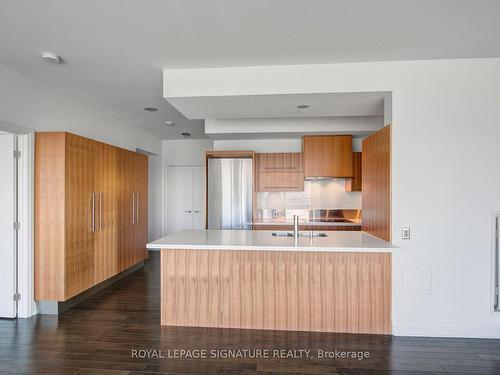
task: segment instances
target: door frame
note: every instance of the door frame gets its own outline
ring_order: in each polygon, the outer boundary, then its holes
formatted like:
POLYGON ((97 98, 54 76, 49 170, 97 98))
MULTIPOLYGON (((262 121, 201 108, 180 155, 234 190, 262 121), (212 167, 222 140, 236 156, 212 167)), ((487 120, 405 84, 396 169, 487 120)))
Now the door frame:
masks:
POLYGON ((17 231, 15 225, 17 218, 17 161, 16 157, 17 147, 17 136, 9 132, 1 132, 0 136, 2 139, 2 163, 5 164, 5 174, 2 174, 2 191, 3 201, 2 205, 5 211, 2 214, 2 235, 6 237, 4 242, 5 252, 5 256, 2 260, 2 282, 6 282, 2 285, 2 318, 12 319, 17 317, 17 302, 16 298, 17 288, 17 231))
MULTIPOLYGON (((163 186, 162 203, 162 216, 163 220, 162 225, 162 237, 167 236, 168 222, 168 172, 169 168, 189 167, 192 168, 196 167, 207 168, 202 164, 171 164, 165 163, 165 165, 162 169, 164 174, 163 180, 164 188, 163 186)), ((206 180, 206 176, 204 176, 204 181, 206 180)), ((204 204, 206 206, 206 198, 204 204)), ((204 193, 204 199, 206 193, 204 193)), ((204 189, 206 190, 206 185, 204 189)), ((153 249, 149 249, 150 251, 153 249)))
POLYGON ((18 318, 26 318, 36 315, 37 311, 34 296, 34 141, 35 135, 33 131, 26 134, 18 134, 18 149, 21 153, 21 157, 18 160, 18 174, 17 178, 18 198, 18 220, 21 224, 17 234, 17 277, 18 293, 22 296, 18 302, 17 313, 18 318))
POLYGON ((34 148, 35 132, 32 130, 23 126, 4 121, 0 121, 0 129, 13 134, 17 136, 17 150, 20 151, 20 157, 17 164, 17 219, 20 224, 20 227, 17 232, 17 267, 16 271, 17 283, 17 292, 21 295, 17 303, 17 318, 28 318, 37 314, 36 304, 34 298, 34 148))

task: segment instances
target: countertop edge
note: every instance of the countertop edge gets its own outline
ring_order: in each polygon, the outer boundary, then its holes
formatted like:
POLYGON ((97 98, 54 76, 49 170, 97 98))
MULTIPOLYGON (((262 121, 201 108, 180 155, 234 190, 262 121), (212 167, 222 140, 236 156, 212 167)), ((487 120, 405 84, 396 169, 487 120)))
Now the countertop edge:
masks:
POLYGON ((371 248, 359 247, 318 247, 284 246, 240 246, 232 245, 234 246, 212 245, 192 245, 152 244, 148 244, 146 249, 167 250, 203 250, 244 251, 263 251, 270 252, 274 251, 279 252, 343 252, 372 253, 392 253, 396 251, 397 247, 383 248, 377 248, 369 247, 371 248))

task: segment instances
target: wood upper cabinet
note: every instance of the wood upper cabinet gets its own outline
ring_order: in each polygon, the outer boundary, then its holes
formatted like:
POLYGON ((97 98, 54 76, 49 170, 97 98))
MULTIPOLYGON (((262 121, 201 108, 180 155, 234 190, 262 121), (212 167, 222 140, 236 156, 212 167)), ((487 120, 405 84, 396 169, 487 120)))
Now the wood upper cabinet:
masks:
POLYGON ((276 192, 299 191, 304 191, 304 183, 303 162, 302 153, 256 153, 256 185, 255 190, 258 192, 276 192))
POLYGON ((362 152, 353 152, 353 178, 346 179, 345 186, 345 190, 348 192, 358 192, 362 191, 362 152))
POLYGON ((302 153, 256 153, 256 171, 261 173, 280 172, 303 172, 303 160, 302 153))
POLYGON ((65 301, 143 260, 146 256, 147 212, 147 157, 109 145, 65 132, 36 132, 35 145, 35 300, 65 301), (132 187, 139 193, 136 206, 141 212, 137 226, 133 227, 131 199, 126 199, 124 192, 132 187), (125 154, 130 160, 125 164, 121 157, 125 154), (124 171, 128 167, 133 171, 124 171))
POLYGON ((327 135, 323 136, 303 136, 303 147, 304 167, 305 177, 340 177, 345 178, 353 176, 352 157, 352 136, 348 135, 334 136, 327 135))
POLYGON ((300 191, 304 191, 304 177, 303 173, 261 173, 257 172, 256 177, 256 192, 281 192, 300 191))

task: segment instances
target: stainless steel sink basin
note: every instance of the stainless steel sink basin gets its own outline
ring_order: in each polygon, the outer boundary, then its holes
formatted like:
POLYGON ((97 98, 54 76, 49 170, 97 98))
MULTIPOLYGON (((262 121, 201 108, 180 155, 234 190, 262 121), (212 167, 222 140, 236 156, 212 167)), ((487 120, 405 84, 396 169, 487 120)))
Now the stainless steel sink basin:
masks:
MULTIPOLYGON (((303 232, 299 232, 299 237, 325 237, 329 236, 325 233, 321 232, 312 232, 307 231, 303 232)), ((273 231, 272 236, 279 237, 294 237, 293 232, 290 232, 282 231, 280 232, 274 232, 273 231)))
POLYGON ((272 236, 279 237, 293 237, 293 233, 291 232, 274 232, 273 231, 272 236))

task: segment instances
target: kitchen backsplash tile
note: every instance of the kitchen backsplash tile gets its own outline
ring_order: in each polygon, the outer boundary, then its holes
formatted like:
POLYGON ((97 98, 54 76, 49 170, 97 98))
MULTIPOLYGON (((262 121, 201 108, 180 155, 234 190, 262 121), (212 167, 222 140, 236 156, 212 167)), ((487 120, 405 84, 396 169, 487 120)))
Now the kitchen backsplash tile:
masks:
POLYGON ((293 210, 307 210, 317 208, 342 209, 361 209, 361 192, 345 192, 345 180, 338 180, 306 181, 304 187, 304 192, 258 192, 256 205, 258 209, 265 210, 285 210, 288 217, 288 211, 293 210))

